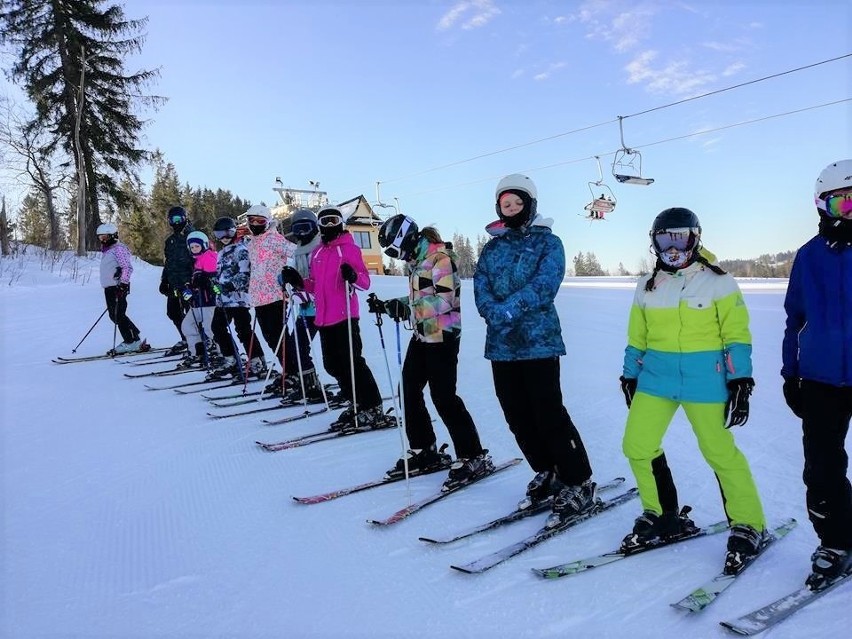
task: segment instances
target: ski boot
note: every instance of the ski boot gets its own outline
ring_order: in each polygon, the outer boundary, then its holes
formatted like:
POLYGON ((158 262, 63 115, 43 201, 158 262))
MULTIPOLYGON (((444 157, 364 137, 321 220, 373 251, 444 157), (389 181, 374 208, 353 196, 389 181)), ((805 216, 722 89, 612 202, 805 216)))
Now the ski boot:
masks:
POLYGON ((335 420, 330 424, 329 429, 332 431, 343 431, 344 429, 353 428, 355 417, 355 412, 354 405, 350 402, 335 420))
POLYGON ((385 415, 382 404, 377 406, 358 410, 353 423, 343 429, 350 430, 365 431, 383 428, 388 426, 389 417, 385 415))
POLYGON ((261 379, 265 377, 268 371, 266 363, 264 358, 255 356, 250 359, 248 367, 248 377, 254 377, 257 379, 261 379))
POLYGON ((476 480, 489 474, 494 471, 494 467, 492 459, 488 454, 488 450, 483 450, 481 454, 470 458, 459 458, 451 465, 447 480, 443 483, 442 491, 448 491, 476 480))
POLYGON ((579 485, 565 486, 553 499, 552 513, 545 522, 545 527, 554 527, 571 518, 591 512, 601 503, 596 497, 596 483, 589 479, 579 485))
POLYGON ((172 346, 164 355, 167 356, 172 356, 180 354, 185 352, 189 349, 187 343, 185 340, 181 340, 172 346))
POLYGON ((751 526, 742 524, 732 526, 727 545, 724 568, 724 575, 736 575, 744 569, 760 552, 767 543, 767 537, 765 532, 760 532, 751 526))
POLYGON ((812 572, 806 580, 807 587, 816 592, 830 585, 838 579, 852 573, 852 551, 841 549, 830 548, 820 545, 811 556, 812 564, 812 572))
POLYGON ((310 369, 303 372, 301 376, 297 375, 289 376, 285 379, 285 391, 282 399, 282 403, 289 404, 301 403, 304 401, 309 404, 321 403, 323 400, 323 391, 321 387, 315 369, 310 369))
POLYGON ((646 510, 634 523, 633 531, 624 538, 621 544, 620 552, 629 553, 641 548, 667 543, 676 539, 694 534, 699 530, 688 516, 692 507, 684 506, 680 512, 674 511, 665 512, 661 514, 646 510))
POLYGON ((231 378, 238 375, 237 366, 238 366, 236 358, 232 356, 224 356, 222 360, 221 364, 209 372, 207 376, 207 380, 222 380, 231 378))
POLYGON ((525 497, 518 503, 517 510, 525 510, 537 506, 553 498, 565 485, 558 477, 555 471, 549 470, 537 473, 527 486, 525 497))
POLYGON ((385 479, 397 479, 405 476, 406 460, 409 474, 425 474, 447 469, 451 466, 452 460, 450 456, 444 452, 448 446, 444 443, 439 451, 434 444, 427 448, 407 451, 406 457, 398 460, 395 466, 386 472, 385 479))
POLYGON ((143 342, 140 338, 130 342, 122 342, 116 346, 113 352, 117 355, 138 352, 142 351, 142 346, 143 342))

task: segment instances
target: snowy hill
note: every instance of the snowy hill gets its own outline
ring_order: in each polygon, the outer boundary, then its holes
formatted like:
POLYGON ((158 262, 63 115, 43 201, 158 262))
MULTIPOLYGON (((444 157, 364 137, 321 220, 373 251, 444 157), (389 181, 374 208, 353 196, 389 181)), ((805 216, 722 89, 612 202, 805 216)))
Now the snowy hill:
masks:
MULTIPOLYGON (((631 501, 479 576, 450 571, 449 564, 470 561, 530 534, 543 522, 539 516, 444 547, 427 547, 417 536, 446 534, 506 513, 517 504, 532 473, 525 463, 460 492, 388 529, 374 529, 365 519, 383 517, 438 488, 443 477, 432 475, 396 484, 308 507, 289 499, 379 478, 401 454, 397 431, 375 432, 279 453, 262 452, 254 440, 275 441, 325 428, 331 417, 319 416, 282 426, 264 426, 258 416, 216 421, 205 416, 210 407, 200 396, 145 390, 145 380, 125 379, 122 373, 141 369, 110 361, 59 366, 49 359, 68 354, 103 309, 96 256, 60 273, 32 254, 2 262, 0 296, 2 327, 3 560, 0 635, 7 637, 440 637, 729 637, 717 622, 742 614, 802 585, 816 540, 805 513, 800 426, 784 405, 779 374, 784 282, 743 283, 753 323, 756 388, 750 422, 735 433, 753 468, 770 523, 792 515, 801 525, 759 561, 712 608, 690 618, 668 606, 721 569, 726 535, 695 540, 581 575, 547 582, 529 571, 613 549, 639 513, 639 501, 631 501)), ((585 441, 598 481, 632 476, 620 448, 626 412, 618 383, 633 285, 568 281, 557 299, 569 355, 561 360, 565 402, 585 441)), ((463 283, 464 326, 458 388, 496 462, 520 455, 494 396, 489 364, 482 358, 485 323, 476 315, 470 281, 463 283)), ((716 480, 700 455, 687 422, 678 414, 664 443, 682 502, 693 506, 696 523, 707 524, 724 518, 716 480)), ((157 291, 160 269, 137 261, 128 313, 153 345, 171 345, 178 338, 157 291)), ((774 638, 846 635, 848 586, 771 631, 774 638)), ((361 296, 366 357, 382 390, 390 388, 378 336, 361 296)), ((77 353, 98 354, 113 346, 113 327, 103 320, 77 353)), ((406 293, 404 277, 375 277, 373 290, 382 298, 406 293)), ((391 369, 396 377, 396 339, 392 324, 384 324, 391 369)), ((449 441, 444 427, 436 421, 439 442, 449 441)))

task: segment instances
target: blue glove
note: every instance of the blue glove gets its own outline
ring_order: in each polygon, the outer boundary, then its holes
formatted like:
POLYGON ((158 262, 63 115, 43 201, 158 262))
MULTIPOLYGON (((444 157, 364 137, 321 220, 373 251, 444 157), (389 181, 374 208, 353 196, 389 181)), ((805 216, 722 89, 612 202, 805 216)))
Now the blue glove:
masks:
POLYGON ((181 297, 186 301, 190 301, 191 300, 193 296, 193 292, 191 288, 187 286, 187 287, 183 288, 180 292, 181 297))

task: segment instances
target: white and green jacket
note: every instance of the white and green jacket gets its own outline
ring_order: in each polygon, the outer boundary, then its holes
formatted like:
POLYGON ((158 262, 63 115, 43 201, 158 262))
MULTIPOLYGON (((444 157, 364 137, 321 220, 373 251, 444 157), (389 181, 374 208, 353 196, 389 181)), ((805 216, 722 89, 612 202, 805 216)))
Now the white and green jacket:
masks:
MULTIPOLYGON (((674 272, 658 271, 653 291, 644 290, 651 274, 639 278, 630 315, 628 329, 628 345, 625 350, 623 373, 625 377, 638 379, 638 392, 682 402, 716 403, 725 402, 729 394, 726 385, 728 380, 752 376, 751 354, 752 350, 748 311, 737 283, 730 274, 718 275, 698 261, 685 268, 674 272)), ((716 257, 704 250, 702 254, 712 262, 716 257)))

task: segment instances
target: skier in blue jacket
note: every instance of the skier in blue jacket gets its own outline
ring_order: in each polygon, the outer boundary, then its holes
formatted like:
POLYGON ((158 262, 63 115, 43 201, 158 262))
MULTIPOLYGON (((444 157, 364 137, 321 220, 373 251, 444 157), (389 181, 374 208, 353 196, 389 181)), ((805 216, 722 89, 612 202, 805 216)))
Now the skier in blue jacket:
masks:
POLYGON ((805 464, 803 476, 809 517, 821 542, 812 557, 812 572, 806 583, 816 590, 852 569, 852 491, 847 475, 848 460, 845 443, 852 412, 852 247, 852 160, 843 160, 831 164, 822 171, 815 184, 815 201, 819 218, 818 234, 799 249, 793 264, 785 301, 787 317, 782 352, 785 401, 795 415, 802 419, 805 464))
POLYGON ((527 487, 527 495, 520 505, 521 509, 553 498, 554 517, 561 519, 590 511, 596 504, 595 484, 591 479, 592 471, 583 442, 562 401, 559 357, 566 354, 554 301, 564 276, 565 258, 562 242, 549 228, 552 221, 537 216, 537 188, 528 176, 513 174, 502 179, 495 190, 496 208, 501 223, 491 223, 486 229, 492 236, 481 252, 474 277, 475 304, 487 325, 485 357, 491 361, 495 390, 509 427, 526 459, 536 474, 527 487))

